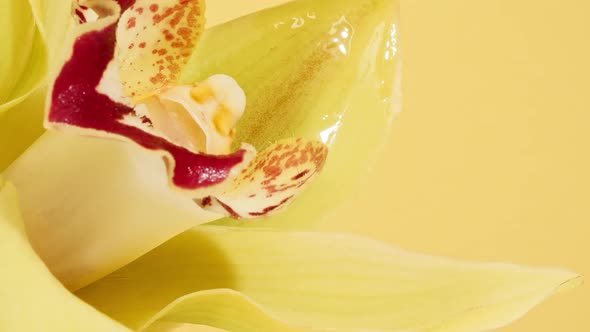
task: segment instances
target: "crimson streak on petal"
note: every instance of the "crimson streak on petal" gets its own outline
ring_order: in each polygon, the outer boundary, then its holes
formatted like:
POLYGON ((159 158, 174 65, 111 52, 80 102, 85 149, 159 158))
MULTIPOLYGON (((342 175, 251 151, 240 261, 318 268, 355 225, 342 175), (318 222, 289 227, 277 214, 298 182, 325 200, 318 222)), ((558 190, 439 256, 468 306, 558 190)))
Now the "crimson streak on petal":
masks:
POLYGON ((135 0, 117 0, 118 3, 121 8, 122 13, 124 11, 131 6, 137 1, 135 0))

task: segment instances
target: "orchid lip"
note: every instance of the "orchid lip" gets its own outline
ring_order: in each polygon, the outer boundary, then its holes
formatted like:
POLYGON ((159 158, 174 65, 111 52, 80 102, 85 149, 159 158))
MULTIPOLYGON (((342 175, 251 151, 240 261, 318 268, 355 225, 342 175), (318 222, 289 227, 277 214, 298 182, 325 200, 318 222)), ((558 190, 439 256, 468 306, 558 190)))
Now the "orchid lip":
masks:
MULTIPOLYGON (((253 147, 244 143, 238 151, 231 152, 236 126, 245 109, 246 96, 236 81, 225 75, 214 75, 203 82, 183 85, 177 83, 181 71, 191 56, 203 29, 203 3, 199 0, 162 0, 156 5, 146 0, 127 1, 119 0, 120 10, 110 10, 111 16, 104 16, 105 10, 95 8, 92 1, 81 2, 86 11, 100 13, 96 21, 85 19, 69 57, 59 72, 51 91, 45 126, 51 129, 75 131, 75 133, 130 141, 147 150, 161 155, 167 167, 170 186, 198 200, 204 197, 212 197, 239 212, 240 218, 257 218, 275 213, 292 200, 324 165, 328 149, 320 142, 295 139, 279 142, 268 148, 270 152, 257 155, 253 147), (283 147, 289 147, 293 159, 304 160, 305 170, 301 170, 298 163, 285 163, 260 158, 273 157, 283 147), (278 174, 289 174, 283 177, 265 171, 263 165, 267 162, 280 168, 278 174), (293 174, 303 172, 310 175, 301 178, 297 184, 292 183, 293 174), (265 187, 270 181, 278 188, 287 188, 279 193, 265 187), (308 156, 310 145, 315 154, 311 163, 308 156), (259 174, 245 181, 243 174, 259 174), (239 196, 247 191, 248 197, 239 196)), ((222 209, 225 215, 234 216, 229 209, 222 209)))

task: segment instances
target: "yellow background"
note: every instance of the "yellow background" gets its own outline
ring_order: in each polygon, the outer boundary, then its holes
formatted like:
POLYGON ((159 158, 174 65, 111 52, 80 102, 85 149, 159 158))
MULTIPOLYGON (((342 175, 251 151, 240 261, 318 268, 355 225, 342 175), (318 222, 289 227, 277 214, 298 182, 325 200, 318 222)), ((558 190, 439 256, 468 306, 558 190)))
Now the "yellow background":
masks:
MULTIPOLYGON (((567 267, 590 277, 590 56, 590 0, 410 0, 402 2, 402 50, 404 62, 403 111, 395 123, 394 133, 383 162, 376 167, 373 177, 352 204, 340 210, 322 225, 322 229, 360 233, 415 251, 476 260, 507 260, 530 265, 551 265, 567 267)), ((519 332, 590 331, 590 288, 584 286, 571 293, 557 296, 535 309, 526 317, 502 331, 519 332)), ((211 24, 284 0, 214 0, 208 2, 211 24)))

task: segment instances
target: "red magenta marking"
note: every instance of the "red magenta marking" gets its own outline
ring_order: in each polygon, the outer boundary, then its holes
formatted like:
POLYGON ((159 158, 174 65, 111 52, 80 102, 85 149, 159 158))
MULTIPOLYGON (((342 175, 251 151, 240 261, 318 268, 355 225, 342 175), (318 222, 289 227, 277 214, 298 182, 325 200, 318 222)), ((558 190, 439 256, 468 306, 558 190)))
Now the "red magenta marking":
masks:
POLYGON ((242 217, 234 210, 228 205, 216 198, 216 201, 229 213, 232 218, 237 219, 241 219, 242 217))
POLYGON ((203 207, 207 206, 211 206, 212 204, 212 200, 211 196, 210 196, 203 198, 201 204, 203 207))
POLYGON ((83 13, 83 12, 77 9, 76 8, 75 13, 78 18, 81 24, 82 23, 87 23, 87 21, 84 14, 83 13))
POLYGON ((265 208, 262 212, 254 212, 248 213, 252 216, 257 217, 266 215, 271 212, 282 206, 287 203, 290 199, 294 197, 295 196, 289 196, 281 201, 279 204, 265 208))
POLYGON ((294 181, 298 180, 302 178, 308 174, 309 174, 310 170, 306 170, 302 172, 293 177, 292 180, 294 181))
POLYGON ((117 0, 118 4, 120 5, 121 9, 122 12, 126 10, 126 9, 130 7, 134 4, 135 4, 136 0, 117 0))

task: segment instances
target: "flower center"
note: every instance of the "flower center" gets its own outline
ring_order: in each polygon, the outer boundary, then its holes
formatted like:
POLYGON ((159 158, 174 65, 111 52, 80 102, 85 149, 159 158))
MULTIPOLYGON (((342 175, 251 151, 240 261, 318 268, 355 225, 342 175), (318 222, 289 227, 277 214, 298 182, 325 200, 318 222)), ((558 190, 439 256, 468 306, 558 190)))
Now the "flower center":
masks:
POLYGON ((235 127, 245 111, 246 98, 244 93, 235 80, 225 75, 215 75, 202 82, 191 85, 176 85, 163 88, 151 95, 135 99, 137 103, 136 110, 138 114, 145 114, 150 120, 156 133, 171 141, 192 151, 218 155, 229 154, 235 133, 235 127))

